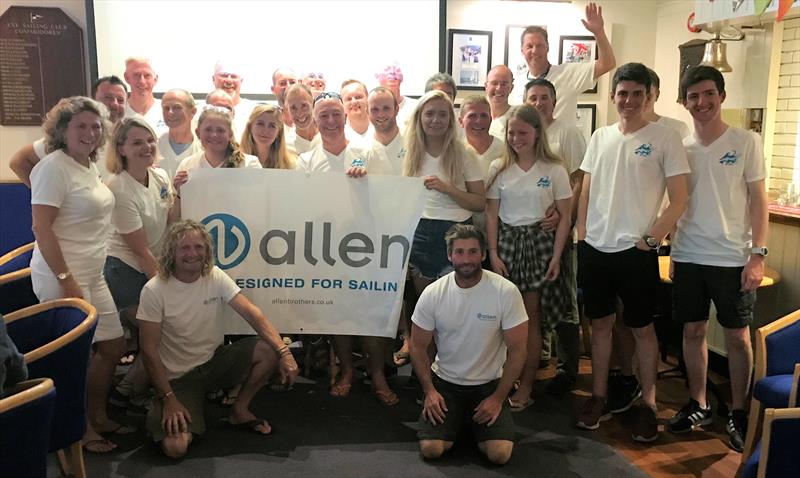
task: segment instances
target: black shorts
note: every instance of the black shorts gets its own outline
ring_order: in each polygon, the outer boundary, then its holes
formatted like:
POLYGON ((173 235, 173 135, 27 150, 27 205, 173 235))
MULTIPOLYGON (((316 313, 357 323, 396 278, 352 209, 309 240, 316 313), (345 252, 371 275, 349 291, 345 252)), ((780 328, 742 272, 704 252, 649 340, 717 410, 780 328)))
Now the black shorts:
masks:
MULTIPOLYGON (((421 218, 415 231, 409 262, 409 266, 412 276, 419 276, 431 280, 435 280, 448 274, 454 269, 447 255, 447 248, 445 236, 450 227, 458 223, 453 221, 421 218)), ((460 224, 472 224, 472 219, 470 218, 460 224)))
POLYGON ((710 304, 713 300, 718 321, 724 328, 741 328, 749 326, 753 320, 753 309, 756 298, 756 291, 745 292, 741 290, 741 276, 743 267, 729 267, 702 265, 691 263, 673 262, 674 269, 673 280, 673 319, 679 323, 695 322, 708 320, 710 304))
POLYGON ((590 319, 598 319, 615 313, 617 297, 622 301, 624 308, 623 320, 626 326, 634 328, 644 327, 652 323, 656 306, 658 288, 660 283, 658 264, 658 257, 656 251, 644 251, 634 247, 623 251, 608 253, 599 251, 584 241, 579 241, 577 249, 578 263, 578 280, 583 293, 585 315, 590 319))
POLYGON ((504 440, 513 441, 515 434, 513 421, 508 401, 504 400, 500 414, 493 425, 479 424, 472 420, 476 408, 481 401, 496 391, 499 380, 494 380, 485 384, 468 386, 455 384, 444 380, 432 373, 433 384, 438 393, 443 397, 448 410, 445 415, 445 422, 435 426, 425 420, 420 416, 417 435, 419 440, 434 440, 455 441, 462 424, 469 423, 475 438, 478 443, 490 440, 504 440))

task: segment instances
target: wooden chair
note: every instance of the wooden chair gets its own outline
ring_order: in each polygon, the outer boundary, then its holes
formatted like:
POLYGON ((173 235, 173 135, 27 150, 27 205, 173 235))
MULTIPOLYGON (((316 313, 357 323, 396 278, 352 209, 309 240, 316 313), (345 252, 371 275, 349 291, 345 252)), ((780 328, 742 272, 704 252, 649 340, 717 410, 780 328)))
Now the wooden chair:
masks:
POLYGON ((797 393, 798 370, 796 364, 800 363, 800 309, 758 329, 755 335, 755 356, 753 396, 751 403, 747 433, 741 461, 745 462, 752 452, 754 443, 759 431, 765 408, 782 408, 798 406, 797 393), (794 389, 794 402, 790 401, 794 389))
POLYGON ((30 260, 31 254, 25 254, 33 251, 34 243, 32 242, 15 249, 1 256, 0 257, 0 285, 30 276, 30 260))
POLYGON ((9 477, 46 477, 46 472, 49 437, 56 393, 53 381, 47 377, 17 383, 10 391, 9 396, 0 400, 0 476, 9 477))
POLYGON ((48 451, 57 451, 62 472, 85 478, 85 469, 80 441, 86 430, 86 381, 90 350, 97 319, 96 309, 82 299, 60 299, 25 308, 5 316, 9 335, 23 354, 31 377, 52 377, 58 392, 50 435, 48 451), (69 449, 69 458, 65 451, 69 449))
POLYGON ((751 457, 747 461, 742 471, 742 478, 785 478, 798 475, 800 467, 800 454, 798 450, 797 440, 800 435, 800 408, 795 407, 778 409, 770 408, 766 409, 762 438, 751 457))

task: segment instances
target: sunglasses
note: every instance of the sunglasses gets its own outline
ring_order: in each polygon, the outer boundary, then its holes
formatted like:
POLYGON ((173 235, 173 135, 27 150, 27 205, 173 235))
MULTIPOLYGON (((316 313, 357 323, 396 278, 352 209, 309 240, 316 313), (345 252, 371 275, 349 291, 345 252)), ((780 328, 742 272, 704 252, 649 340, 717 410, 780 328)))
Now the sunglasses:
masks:
POLYGON ((338 102, 343 102, 341 97, 338 93, 334 92, 323 92, 316 96, 314 100, 313 104, 316 105, 316 103, 322 100, 329 99, 334 99, 340 101, 338 102))

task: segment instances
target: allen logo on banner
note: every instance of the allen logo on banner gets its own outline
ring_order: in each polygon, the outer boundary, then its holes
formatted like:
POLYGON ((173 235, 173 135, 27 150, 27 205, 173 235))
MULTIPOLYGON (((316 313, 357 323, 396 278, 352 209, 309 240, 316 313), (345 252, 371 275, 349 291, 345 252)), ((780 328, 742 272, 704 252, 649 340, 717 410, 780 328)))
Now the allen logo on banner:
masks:
MULTIPOLYGON (((189 172, 189 180, 182 188, 182 216, 203 222, 213 239, 216 264, 233 278, 246 295, 263 311, 282 333, 340 334, 394 337, 400 313, 409 254, 415 230, 423 209, 427 193, 420 178, 372 175, 362 178, 350 178, 341 173, 313 173, 268 169, 197 169, 189 172)), ((229 316, 225 333, 253 333, 244 321, 229 316)))

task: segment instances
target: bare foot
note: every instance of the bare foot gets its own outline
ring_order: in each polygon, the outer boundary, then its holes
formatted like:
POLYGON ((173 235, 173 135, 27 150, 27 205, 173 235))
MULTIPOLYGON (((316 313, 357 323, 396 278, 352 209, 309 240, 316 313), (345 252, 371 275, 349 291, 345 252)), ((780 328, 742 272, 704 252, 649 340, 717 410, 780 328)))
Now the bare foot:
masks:
POLYGON ((89 425, 87 423, 87 429, 81 441, 82 446, 87 452, 96 453, 107 453, 112 451, 117 448, 116 444, 109 440, 104 438, 89 425))
POLYGON ((272 429, 270 424, 265 419, 260 419, 248 410, 238 410, 234 409, 227 419, 234 427, 241 428, 245 428, 258 434, 267 435, 271 433, 272 429))

